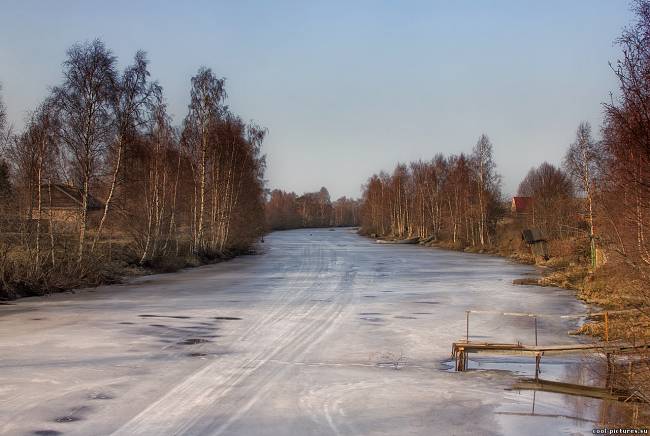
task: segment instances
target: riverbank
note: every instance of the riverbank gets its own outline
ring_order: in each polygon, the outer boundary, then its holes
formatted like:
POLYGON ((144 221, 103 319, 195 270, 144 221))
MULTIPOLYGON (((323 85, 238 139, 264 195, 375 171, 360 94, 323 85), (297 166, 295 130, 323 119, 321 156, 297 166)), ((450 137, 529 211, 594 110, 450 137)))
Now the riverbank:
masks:
POLYGON ((131 279, 142 276, 171 273, 186 269, 228 261, 239 256, 255 254, 254 248, 231 250, 209 255, 188 255, 184 256, 169 254, 141 262, 124 247, 113 247, 111 257, 87 255, 82 266, 72 258, 60 258, 55 268, 48 265, 41 269, 37 269, 21 261, 30 259, 29 255, 5 256, 4 262, 0 262, 0 301, 11 301, 27 297, 40 296, 63 292, 70 292, 76 289, 124 283, 131 279))
MULTIPOLYGON (((423 246, 447 250, 504 257, 516 263, 535 266, 539 272, 539 277, 528 277, 513 279, 513 284, 560 288, 572 291, 579 300, 603 310, 620 311, 637 307, 645 307, 647 304, 638 289, 647 285, 634 279, 633 273, 619 265, 605 264, 594 271, 590 267, 584 254, 580 252, 579 241, 564 241, 556 243, 549 259, 537 258, 512 242, 495 245, 464 247, 448 241, 437 241, 429 239, 416 241, 412 238, 404 240, 385 238, 390 244, 417 243, 423 246)), ((609 329, 608 336, 613 339, 628 339, 629 333, 627 326, 636 322, 638 336, 650 337, 650 320, 641 323, 644 332, 639 331, 638 314, 630 313, 620 313, 609 329)), ((601 339, 605 338, 604 319, 588 319, 577 332, 601 339)), ((375 236, 371 239, 382 239, 375 236)))

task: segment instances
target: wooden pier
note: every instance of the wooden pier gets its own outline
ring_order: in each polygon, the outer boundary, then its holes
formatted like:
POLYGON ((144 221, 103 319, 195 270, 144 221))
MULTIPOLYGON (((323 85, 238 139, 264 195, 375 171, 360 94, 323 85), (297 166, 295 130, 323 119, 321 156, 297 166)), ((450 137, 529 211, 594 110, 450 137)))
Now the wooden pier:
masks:
MULTIPOLYGON (((534 378, 521 379, 511 388, 517 390, 533 390, 533 403, 531 415, 535 415, 535 392, 541 391, 616 401, 627 403, 634 403, 634 417, 638 416, 638 403, 650 404, 650 399, 642 392, 638 390, 626 390, 614 388, 611 381, 614 375, 615 367, 613 360, 616 356, 630 353, 647 354, 649 350, 649 343, 640 344, 609 340, 609 317, 613 314, 632 312, 629 310, 613 312, 609 311, 592 313, 566 315, 554 314, 542 314, 511 312, 501 312, 478 310, 465 310, 466 320, 465 339, 452 343, 452 356, 455 360, 455 369, 460 372, 468 370, 469 353, 478 353, 535 356, 535 371, 534 378), (607 362, 607 380, 605 388, 554 381, 544 380, 539 377, 542 357, 546 355, 575 354, 580 353, 597 353, 606 356, 607 362), (470 340, 470 313, 532 318, 534 337, 534 345, 525 345, 520 342, 514 343, 481 342, 470 340), (538 318, 594 318, 603 316, 604 326, 604 341, 600 342, 547 345, 538 345, 538 318)), ((630 361, 628 376, 632 376, 632 365, 630 361)))
POLYGON ((457 371, 463 371, 467 370, 469 353, 480 353, 535 356, 536 362, 536 367, 535 374, 537 379, 542 356, 547 355, 552 355, 588 352, 602 353, 608 357, 612 354, 618 354, 648 350, 648 344, 636 345, 620 342, 576 343, 572 344, 552 345, 526 345, 519 343, 499 343, 477 342, 462 340, 452 344, 452 356, 455 360, 455 367, 457 371))
POLYGON ((465 371, 468 367, 468 353, 483 353, 517 355, 528 355, 535 356, 536 365, 535 374, 537 380, 542 356, 552 354, 562 354, 586 352, 602 353, 607 356, 608 368, 608 373, 612 368, 610 356, 631 352, 648 351, 648 344, 639 345, 616 341, 609 341, 609 315, 627 313, 637 309, 630 310, 595 312, 565 315, 557 314, 544 314, 513 312, 503 312, 484 310, 465 310, 466 320, 465 339, 452 343, 452 356, 455 360, 455 367, 457 371, 465 371), (535 345, 526 345, 519 343, 495 343, 470 341, 470 313, 479 314, 487 314, 518 317, 527 317, 533 319, 534 339, 535 345), (604 336, 605 341, 593 343, 577 343, 557 345, 538 345, 538 318, 591 318, 600 316, 604 318, 605 329, 604 336))

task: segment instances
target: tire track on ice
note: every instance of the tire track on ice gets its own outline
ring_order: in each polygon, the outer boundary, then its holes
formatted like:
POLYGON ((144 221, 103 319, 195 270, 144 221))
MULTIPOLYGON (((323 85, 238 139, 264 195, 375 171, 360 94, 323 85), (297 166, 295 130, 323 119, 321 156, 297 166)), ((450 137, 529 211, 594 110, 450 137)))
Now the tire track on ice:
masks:
MULTIPOLYGON (((255 404, 287 369, 271 369, 271 376, 262 378, 265 382, 243 386, 246 393, 254 392, 243 405, 236 401, 235 409, 225 423, 218 422, 214 415, 215 406, 219 410, 217 401, 229 395, 235 387, 241 385, 270 360, 283 352, 296 358, 306 353, 331 326, 344 308, 351 295, 346 291, 347 298, 341 300, 339 292, 334 302, 327 304, 311 301, 314 291, 324 291, 320 287, 323 273, 335 274, 332 270, 333 262, 324 259, 324 251, 322 247, 317 254, 317 267, 301 280, 291 283, 291 289, 299 288, 295 292, 287 291, 279 301, 274 303, 273 310, 244 333, 238 342, 249 350, 215 360, 190 376, 113 433, 114 435, 171 434, 221 434, 255 404), (298 329, 293 324, 320 313, 310 322, 298 329)), ((337 286, 329 285, 326 292, 336 291, 337 286)))

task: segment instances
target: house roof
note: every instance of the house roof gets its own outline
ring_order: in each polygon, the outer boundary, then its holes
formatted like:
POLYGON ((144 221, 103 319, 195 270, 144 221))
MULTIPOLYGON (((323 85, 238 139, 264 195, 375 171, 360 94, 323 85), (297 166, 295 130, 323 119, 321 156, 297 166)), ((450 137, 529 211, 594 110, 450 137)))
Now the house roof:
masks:
MULTIPOLYGON (((74 209, 78 209, 82 207, 83 191, 77 187, 60 184, 46 184, 41 186, 42 191, 45 199, 43 206, 46 207, 50 207, 50 201, 48 196, 51 194, 51 208, 74 209)), ((98 210, 103 208, 103 203, 93 196, 89 194, 88 199, 88 210, 98 210)))
POLYGON ((516 196, 512 198, 512 207, 513 211, 519 213, 524 212, 531 206, 533 199, 532 197, 516 196))

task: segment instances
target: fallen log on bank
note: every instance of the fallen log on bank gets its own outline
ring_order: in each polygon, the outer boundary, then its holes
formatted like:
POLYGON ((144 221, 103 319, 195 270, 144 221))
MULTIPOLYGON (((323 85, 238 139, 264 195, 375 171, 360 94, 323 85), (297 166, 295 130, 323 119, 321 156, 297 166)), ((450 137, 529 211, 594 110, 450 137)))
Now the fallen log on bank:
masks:
POLYGON ((419 236, 414 238, 405 239, 399 240, 390 240, 378 239, 377 238, 376 243, 383 244, 417 244, 420 240, 419 236))

